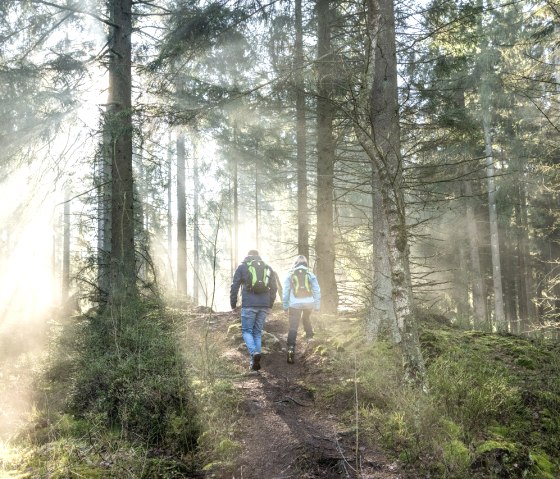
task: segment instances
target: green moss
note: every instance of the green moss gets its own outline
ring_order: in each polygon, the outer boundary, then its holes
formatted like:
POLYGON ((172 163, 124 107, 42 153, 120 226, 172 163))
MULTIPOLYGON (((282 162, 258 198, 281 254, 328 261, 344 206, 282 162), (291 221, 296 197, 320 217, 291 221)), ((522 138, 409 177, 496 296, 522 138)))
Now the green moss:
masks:
POLYGON ((527 357, 520 357, 515 361, 517 365, 523 367, 527 369, 533 370, 535 369, 535 365, 534 361, 527 357))
POLYGON ((504 425, 494 425, 488 427, 488 431, 495 437, 502 438, 502 439, 508 437, 510 434, 509 428, 504 425))
POLYGON ((560 472, 559 468, 552 462, 546 453, 540 451, 530 453, 530 457, 534 463, 539 472, 543 475, 543 478, 549 479, 553 479, 557 477, 560 472))
POLYGON ((453 421, 448 419, 444 419, 442 423, 444 429, 447 434, 452 438, 458 438, 463 434, 463 430, 461 426, 453 421))
POLYGON ((484 454, 496 450, 505 451, 511 454, 516 453, 517 447, 515 443, 510 442, 502 440, 487 440, 478 445, 476 449, 476 454, 484 454))
POLYGON ((456 474, 466 471, 470 465, 473 459, 473 456, 468 447, 459 440, 454 438, 443 446, 443 460, 447 470, 452 471, 456 474))
POLYGON ((241 449, 241 445, 236 441, 227 438, 220 441, 217 448, 217 452, 222 455, 227 456, 225 457, 232 456, 238 454, 241 449))

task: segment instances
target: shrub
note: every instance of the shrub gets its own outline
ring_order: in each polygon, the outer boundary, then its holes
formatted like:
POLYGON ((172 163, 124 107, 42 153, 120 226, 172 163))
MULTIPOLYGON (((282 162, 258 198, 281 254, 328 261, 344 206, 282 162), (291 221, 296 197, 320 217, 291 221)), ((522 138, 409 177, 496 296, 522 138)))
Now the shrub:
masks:
POLYGON ((125 437, 140 440, 149 445, 160 446, 179 451, 189 451, 195 447, 199 432, 189 380, 186 373, 188 368, 179 352, 170 323, 160 309, 147 310, 139 306, 117 314, 108 310, 104 315, 91 318, 82 336, 83 350, 77 354, 79 366, 72 384, 72 393, 69 399, 71 411, 81 417, 91 413, 105 418, 107 427, 119 427, 125 437))

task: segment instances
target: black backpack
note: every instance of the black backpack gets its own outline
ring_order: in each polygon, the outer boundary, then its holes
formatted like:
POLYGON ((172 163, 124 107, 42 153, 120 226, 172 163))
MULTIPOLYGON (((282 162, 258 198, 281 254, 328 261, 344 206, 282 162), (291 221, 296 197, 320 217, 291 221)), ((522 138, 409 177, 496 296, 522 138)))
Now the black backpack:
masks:
POLYGON ((296 298, 308 297, 312 296, 312 291, 310 282, 310 278, 308 272, 306 268, 296 268, 292 273, 290 279, 291 288, 296 298))
POLYGON ((269 287, 271 269, 261 260, 256 260, 246 261, 249 273, 250 284, 246 285, 247 290, 257 294, 265 293, 270 291, 270 285, 269 287))

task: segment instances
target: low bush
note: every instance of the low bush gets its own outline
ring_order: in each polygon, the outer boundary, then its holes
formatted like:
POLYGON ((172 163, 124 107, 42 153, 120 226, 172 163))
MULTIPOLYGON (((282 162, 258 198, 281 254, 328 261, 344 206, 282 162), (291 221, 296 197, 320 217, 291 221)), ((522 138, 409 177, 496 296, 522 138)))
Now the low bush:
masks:
POLYGON ((382 338, 370 345, 365 341, 357 324, 340 331, 333 321, 332 330, 325 335, 339 336, 338 341, 354 338, 353 346, 344 351, 329 347, 325 365, 334 382, 323 387, 320 395, 330 406, 344 409, 345 413, 338 415, 347 427, 354 427, 359 433, 360 441, 372 446, 379 445, 417 473, 445 479, 496 478, 501 477, 547 479, 560 475, 558 437, 560 410, 560 384, 557 373, 559 360, 558 347, 548 343, 539 344, 526 339, 481 332, 466 332, 444 324, 423 324, 421 340, 426 359, 428 394, 405 383, 399 349, 382 338))
POLYGON ((195 449, 200 430, 186 362, 180 352, 171 322, 161 309, 136 305, 116 314, 110 310, 101 315, 90 317, 80 331, 75 344, 81 346, 80 350, 74 352, 75 360, 74 376, 69 380, 67 404, 68 410, 79 418, 94 415, 103 419, 107 428, 117 428, 125 439, 142 442, 150 447, 161 447, 183 453, 195 449))

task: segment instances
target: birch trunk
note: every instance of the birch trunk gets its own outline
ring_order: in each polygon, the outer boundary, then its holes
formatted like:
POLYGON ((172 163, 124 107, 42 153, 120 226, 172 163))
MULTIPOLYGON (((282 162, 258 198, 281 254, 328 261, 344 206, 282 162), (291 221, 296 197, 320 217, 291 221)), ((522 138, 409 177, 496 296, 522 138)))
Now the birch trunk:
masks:
POLYGON ((372 278, 373 278, 371 303, 366 325, 366 338, 370 341, 375 340, 380 326, 385 324, 390 332, 393 341, 396 345, 401 342, 402 338, 398 327, 392 300, 392 291, 391 268, 389 259, 388 240, 389 234, 387 221, 383 209, 383 201, 378 174, 372 173, 372 206, 373 241, 372 278))
POLYGON ((368 0, 368 58, 366 62, 369 68, 365 75, 365 83, 367 87, 367 106, 363 103, 357 106, 369 112, 368 125, 359 124, 360 114, 355 129, 357 136, 370 159, 379 178, 379 187, 389 234, 387 241, 391 272, 393 308, 401 336, 401 346, 406 377, 410 381, 426 389, 425 376, 425 367, 421 351, 414 313, 414 305, 409 264, 409 250, 405 211, 404 192, 400 146, 400 130, 398 112, 394 6, 392 0, 368 0))

